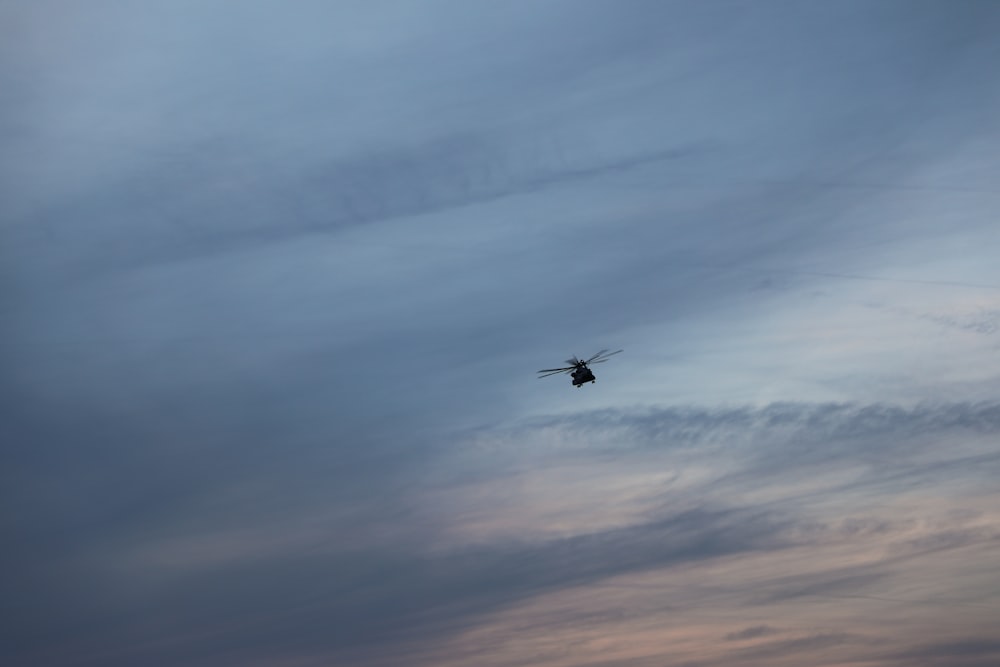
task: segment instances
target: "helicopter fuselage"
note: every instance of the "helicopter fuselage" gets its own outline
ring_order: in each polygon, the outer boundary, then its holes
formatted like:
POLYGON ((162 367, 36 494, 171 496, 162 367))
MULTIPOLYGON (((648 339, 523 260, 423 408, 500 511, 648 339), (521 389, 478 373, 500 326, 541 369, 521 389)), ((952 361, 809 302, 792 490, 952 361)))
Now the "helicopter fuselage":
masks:
POLYGON ((571 373, 573 385, 579 387, 588 382, 595 382, 596 379, 592 371, 586 366, 581 366, 571 373))

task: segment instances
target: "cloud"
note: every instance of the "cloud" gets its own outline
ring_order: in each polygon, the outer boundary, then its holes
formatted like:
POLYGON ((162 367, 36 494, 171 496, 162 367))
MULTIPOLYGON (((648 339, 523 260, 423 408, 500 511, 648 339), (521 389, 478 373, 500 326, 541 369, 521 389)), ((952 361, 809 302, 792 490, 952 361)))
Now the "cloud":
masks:
MULTIPOLYGON (((625 521, 638 514, 676 511, 691 502, 726 502, 740 505, 743 512, 764 512, 766 531, 756 521, 746 526, 768 549, 633 570, 622 568, 604 573, 604 583, 542 591, 469 634, 466 642, 503 643, 516 617, 545 627, 574 598, 583 610, 605 609, 601 629, 579 627, 582 637, 617 636, 621 645, 641 645, 641 631, 615 615, 616 601, 590 598, 583 591, 626 592, 647 623, 693 614, 688 633, 703 625, 736 618, 779 618, 802 631, 802 625, 838 623, 846 632, 817 632, 774 643, 745 659, 787 659, 811 648, 841 646, 852 655, 870 654, 890 638, 871 629, 886 605, 906 608, 914 623, 931 622, 944 607, 965 618, 992 613, 968 587, 963 595, 907 594, 905 581, 920 581, 940 592, 933 570, 960 557, 986 567, 975 576, 989 578, 987 560, 995 548, 995 511, 983 516, 976 508, 996 507, 987 479, 996 461, 963 460, 961 443, 996 434, 995 406, 962 404, 918 407, 781 404, 757 409, 723 410, 672 409, 580 415, 537 420, 504 434, 477 434, 478 453, 490 455, 484 462, 509 487, 512 498, 526 493, 532 509, 524 518, 557 517, 560 532, 586 529, 589 515, 548 514, 549 505, 565 506, 594 493, 604 498, 605 511, 625 521), (566 465, 576 479, 587 479, 587 466, 600 467, 604 478, 631 479, 631 493, 625 496, 599 482, 585 491, 561 483, 557 470, 566 465), (837 455, 797 459, 789 453, 815 446, 833 447, 837 455), (827 614, 849 606, 865 621, 844 625, 827 614), (943 460, 915 464, 945 442, 953 444, 943 460), (902 440, 911 460, 890 466, 891 453, 902 440), (553 485, 536 491, 530 480, 536 475, 553 485), (515 445, 519 454, 507 464, 504 451, 515 445), (650 476, 650 469, 669 469, 669 475, 650 476), (906 442, 914 434, 924 434, 926 441, 906 442)), ((447 521, 454 529, 471 520, 469 527, 450 534, 450 541, 469 535, 488 543, 490 531, 501 536, 546 534, 542 526, 517 520, 520 504, 493 493, 480 500, 459 487, 446 505, 463 508, 447 521), (497 525, 490 517, 490 508, 509 522, 497 525)), ((757 638, 727 630, 717 633, 733 641, 757 638)), ((576 634, 553 626, 553 632, 569 643, 576 634)), ((622 657, 615 664, 645 664, 642 660, 622 657)), ((719 652, 698 642, 703 656, 719 652)), ((687 664, 672 650, 676 664, 687 664)), ((717 664, 693 659, 691 664, 717 664)))
POLYGON ((5 550, 0 557, 13 580, 0 611, 13 639, 0 649, 4 664, 372 665, 799 664, 821 651, 844 661, 902 662, 910 650, 959 650, 996 627, 998 385, 990 329, 998 305, 984 286, 1000 284, 992 246, 997 164, 995 5, 842 2, 835 5, 629 2, 500 4, 371 2, 279 4, 180 1, 154 10, 112 1, 87 7, 48 0, 0 7, 0 87, 9 92, 0 115, 0 270, 5 312, 0 342, 5 550), (627 348, 587 391, 533 378, 535 368, 610 345, 627 348))
POLYGON ((967 665, 971 667, 984 667, 995 662, 1000 655, 1000 643, 988 636, 980 637, 967 637, 952 641, 936 643, 928 643, 908 651, 893 655, 889 658, 896 661, 900 664, 910 664, 931 667, 947 665, 967 665))
MULTIPOLYGON (((439 451, 419 483, 406 485, 403 496, 378 508, 370 498, 353 513, 347 507, 367 497, 363 487, 348 484, 364 461, 357 458, 322 491, 311 483, 287 498, 287 509, 271 500, 251 523, 238 519, 253 496, 236 492, 253 478, 247 468, 229 482, 213 472, 214 490, 201 489, 197 505, 222 511, 197 524, 175 509, 186 495, 172 481, 160 515, 146 505, 141 533, 127 514, 116 526, 102 509, 89 528, 92 549, 45 560, 24 572, 47 593, 35 599, 52 602, 67 591, 46 583, 55 567, 101 587, 93 602, 76 604, 46 621, 47 630, 103 664, 128 664, 137 659, 168 662, 239 647, 242 658, 315 653, 389 661, 403 647, 431 663, 444 659, 440 646, 464 656, 474 635, 487 644, 524 635, 503 620, 530 617, 539 629, 594 637, 613 630, 629 637, 648 619, 725 602, 727 624, 744 614, 790 621, 787 605, 800 606, 803 620, 833 604, 907 604, 937 612, 937 606, 896 591, 914 576, 935 587, 940 578, 920 573, 951 551, 972 554, 995 543, 996 516, 968 511, 981 505, 973 494, 988 494, 989 457, 976 468, 962 467, 962 442, 999 431, 996 406, 959 404, 914 408, 782 404, 758 409, 664 409, 533 420, 509 430, 469 432, 439 451), (930 438, 909 453, 916 462, 933 451, 931 440, 956 442, 945 458, 855 474, 868 481, 823 485, 821 480, 866 451, 895 448, 901 437, 919 432, 930 438), (603 529, 588 529, 587 513, 572 514, 587 495, 597 496, 611 513, 603 529), (553 485, 539 488, 522 520, 508 501, 529 488, 519 480, 536 473, 553 485), (585 480, 591 467, 604 471, 590 489, 564 486, 555 472, 568 465, 585 480), (103 633, 100 624, 79 625, 71 620, 81 612, 113 614, 118 641, 103 633), (893 478, 925 478, 923 488, 951 499, 920 515, 921 490, 893 478), (838 458, 788 456, 813 441, 838 448, 838 458), (509 488, 482 505, 476 495, 490 479, 509 488), (579 617, 563 612, 566 596, 579 596, 579 617), (770 473, 742 474, 780 459, 788 462, 770 473), (621 478, 631 493, 620 497, 606 482, 621 478), (811 491, 803 496, 798 479, 811 469, 811 491), (642 476, 654 466, 672 469, 667 477, 642 476), (305 508, 311 496, 338 511, 305 508), (566 509, 550 516, 545 507, 558 499, 566 509), (538 522, 549 516, 561 526, 554 533, 538 522), (159 617, 155 632, 136 619, 159 617), (907 488, 912 500, 897 502, 897 488, 907 488), (496 524, 491 515, 504 517, 513 531, 496 524), (934 468, 952 471, 946 476, 926 476, 934 468), (667 597, 651 605, 659 589, 667 597)), ((746 660, 794 656, 822 645, 865 649, 873 637, 847 629, 803 635, 753 648, 746 660)), ((714 625, 716 636, 742 642, 763 638, 775 626, 767 622, 737 633, 714 625)), ((291 491, 283 465, 271 466, 258 479, 291 491)), ((390 467, 379 477, 366 473, 366 484, 394 485, 390 467)), ((959 599, 941 603, 958 610, 974 600, 971 587, 959 599)), ((26 629, 42 618, 29 614, 12 623, 26 629)), ((304 471, 293 465, 287 473, 302 486, 304 471)), ((120 488, 110 508, 135 495, 120 488)), ((28 642, 16 654, 41 656, 28 642)), ((397 470, 411 476, 419 469, 408 462, 397 470)), ((102 502, 91 490, 89 506, 102 502)))
POLYGON ((781 641, 769 642, 752 649, 743 649, 742 656, 748 658, 779 657, 784 658, 793 655, 818 651, 828 652, 832 649, 848 643, 869 643, 870 641, 863 637, 849 635, 842 633, 835 633, 827 634, 823 633, 795 639, 781 641))
POLYGON ((739 641, 751 639, 755 639, 759 637, 776 634, 781 631, 766 625, 758 625, 749 627, 737 632, 728 633, 724 638, 727 641, 739 641))

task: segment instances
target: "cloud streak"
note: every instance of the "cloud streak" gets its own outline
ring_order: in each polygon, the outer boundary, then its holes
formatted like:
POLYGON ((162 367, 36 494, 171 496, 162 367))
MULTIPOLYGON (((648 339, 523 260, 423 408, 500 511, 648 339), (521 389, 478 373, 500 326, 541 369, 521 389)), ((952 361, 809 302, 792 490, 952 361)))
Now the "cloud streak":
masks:
POLYGON ((1000 466, 996 318, 997 101, 997 9, 992 2, 685 3, 544 1, 485 5, 452 0, 315 3, 180 1, 155 9, 111 0, 90 5, 44 0, 0 7, 0 280, 0 467, 5 595, 0 596, 0 662, 13 665, 545 665, 981 665, 995 659, 1000 466), (602 347, 626 348, 583 390, 532 371, 602 347))
MULTIPOLYGON (((982 584, 1000 544, 1000 529, 991 485, 1000 453, 974 467, 960 465, 962 448, 951 447, 945 460, 921 460, 935 445, 929 441, 910 452, 913 461, 896 469, 877 467, 851 474, 866 481, 815 487, 803 498, 798 479, 817 472, 814 458, 790 459, 788 451, 810 446, 807 437, 841 447, 836 457, 820 457, 821 478, 864 464, 866 450, 890 455, 900 437, 920 431, 939 443, 1000 433, 996 405, 951 405, 926 410, 785 404, 756 410, 639 412, 533 422, 508 433, 481 433, 454 443, 466 456, 465 471, 452 482, 432 479, 409 492, 410 522, 421 527, 408 539, 398 531, 385 542, 369 531, 355 532, 348 517, 317 517, 331 532, 281 544, 304 526, 264 525, 227 546, 219 527, 172 538, 163 521, 138 552, 118 543, 98 561, 73 560, 104 584, 103 600, 119 610, 116 635, 131 638, 109 654, 86 646, 112 643, 91 625, 72 644, 95 663, 128 664, 140 659, 162 664, 199 654, 214 655, 225 646, 240 646, 241 659, 288 656, 288 651, 317 651, 346 660, 364 654, 374 664, 392 664, 401 646, 433 662, 468 659, 473 645, 503 647, 513 619, 555 632, 620 638, 608 651, 629 663, 631 636, 640 645, 651 617, 698 624, 733 643, 765 642, 718 659, 783 660, 819 649, 855 653, 906 639, 840 620, 840 632, 807 632, 830 625, 845 607, 864 618, 886 605, 907 607, 909 633, 937 614, 977 615, 984 625, 1000 607, 982 584), (582 508, 580 494, 597 496, 609 511, 634 506, 602 530, 592 531, 590 516, 545 513, 554 501, 582 508), (932 591, 950 577, 947 566, 959 552, 972 564, 963 593, 937 597, 932 591), (596 486, 585 489, 559 486, 556 470, 568 466, 585 479, 590 467, 604 470, 596 486), (526 493, 531 474, 557 483, 530 496, 526 514, 505 503, 526 493), (601 481, 631 477, 630 495, 622 498, 601 481), (478 498, 490 477, 508 489, 506 495, 478 498), (133 602, 128 593, 140 581, 161 583, 133 602), (725 626, 751 617, 770 621, 731 631, 725 626), (152 629, 134 620, 153 614, 152 602, 161 621, 152 629), (535 452, 530 460, 513 454, 514 442, 535 452), (917 580, 928 591, 919 597, 903 592, 917 580), (641 475, 655 467, 670 472, 666 479, 641 475), (579 617, 561 612, 572 598, 579 617), (769 642, 778 625, 790 636, 769 642), (928 470, 949 470, 949 474, 928 476, 928 470), (494 523, 490 515, 505 517, 506 525, 494 523)), ((503 649, 495 661, 476 652, 486 665, 525 661, 532 655, 503 649)), ((706 643, 690 653, 714 654, 722 649, 706 643)))

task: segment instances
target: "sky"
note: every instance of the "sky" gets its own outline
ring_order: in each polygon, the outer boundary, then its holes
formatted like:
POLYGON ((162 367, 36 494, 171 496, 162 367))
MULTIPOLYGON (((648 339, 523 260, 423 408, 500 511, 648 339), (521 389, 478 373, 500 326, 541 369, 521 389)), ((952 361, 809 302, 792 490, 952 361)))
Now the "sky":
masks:
POLYGON ((985 667, 1000 664, 1000 116, 1000 6, 989 0, 691 1, 223 0, 0 0, 0 531, 0 662, 9 666, 696 667, 741 666, 985 667), (536 379, 536 371, 606 348, 626 350, 595 369, 598 382, 576 389, 565 376, 536 379))

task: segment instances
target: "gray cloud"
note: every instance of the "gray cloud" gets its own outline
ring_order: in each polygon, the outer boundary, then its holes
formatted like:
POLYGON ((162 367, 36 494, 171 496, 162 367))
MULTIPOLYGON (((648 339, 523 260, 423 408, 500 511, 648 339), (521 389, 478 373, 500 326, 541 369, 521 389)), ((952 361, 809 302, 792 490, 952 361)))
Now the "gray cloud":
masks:
POLYGON ((786 656, 830 649, 847 643, 870 642, 867 638, 852 636, 840 633, 820 634, 802 638, 767 643, 762 646, 744 650, 744 656, 753 658, 766 657, 786 656))
MULTIPOLYGON (((443 633, 457 632, 488 612, 522 599, 562 587, 575 586, 609 575, 764 548, 772 529, 759 520, 729 513, 696 512, 646 525, 536 545, 499 545, 486 549, 470 549, 434 558, 368 551, 311 557, 304 555, 238 566, 227 563, 186 576, 181 586, 174 585, 157 593, 155 601, 131 601, 127 590, 103 592, 102 599, 114 598, 114 635, 105 635, 106 620, 77 626, 60 640, 75 644, 118 645, 120 649, 80 656, 83 664, 130 664, 139 659, 161 665, 239 645, 246 656, 279 655, 284 651, 332 648, 341 653, 361 646, 376 652, 386 642, 439 641, 443 633), (163 654, 162 647, 175 632, 191 633, 190 628, 202 628, 184 642, 184 655, 163 654), (151 616, 160 620, 152 635, 145 621, 151 616), (229 619, 220 627, 214 619, 229 619)), ((65 624, 78 613, 100 614, 94 603, 61 611, 65 624)), ((68 628, 49 619, 47 631, 63 635, 68 628)), ((15 659, 30 660, 34 652, 14 653, 15 659)), ((9 617, 17 630, 26 622, 9 617)))
POLYGON ((749 627, 737 632, 728 633, 724 638, 727 641, 738 641, 750 639, 755 639, 759 637, 776 634, 781 631, 767 625, 759 625, 749 627))
MULTIPOLYGON (((148 467, 141 493, 117 482, 103 505, 97 489, 73 491, 88 500, 88 510, 71 519, 60 507, 59 529, 40 533, 37 539, 52 540, 45 559, 31 567, 8 553, 25 574, 24 586, 51 592, 40 597, 47 618, 43 627, 79 647, 97 664, 128 664, 140 657, 158 664, 216 654, 226 646, 242 646, 243 656, 281 655, 290 650, 380 651, 374 647, 435 643, 522 601, 616 577, 756 552, 887 537, 899 543, 894 559, 858 568, 797 575, 771 581, 761 592, 746 591, 750 608, 804 598, 894 600, 865 593, 886 581, 900 560, 992 539, 981 531, 943 531, 913 540, 895 540, 909 528, 866 517, 823 523, 782 510, 702 508, 656 516, 638 525, 537 542, 536 538, 427 553, 435 526, 406 508, 405 502, 388 502, 379 509, 370 501, 356 524, 346 517, 328 523, 331 538, 306 543, 303 553, 277 544, 278 552, 251 555, 252 540, 216 560, 197 555, 173 575, 165 570, 160 587, 135 600, 129 593, 133 547, 149 542, 143 551, 172 553, 175 540, 198 526, 177 505, 210 508, 217 504, 209 486, 178 486, 180 471, 166 471, 162 499, 148 467), (52 585, 53 568, 72 575, 72 581, 94 581, 103 589, 92 603, 82 602, 93 594, 52 585), (80 624, 74 620, 79 613, 114 618, 117 649, 109 653, 85 647, 113 644, 101 629, 107 621, 80 624), (418 530, 409 537, 400 529, 387 543, 371 542, 372 525, 394 526, 399 521, 418 521, 418 530), (69 593, 78 601, 53 617, 49 604, 69 593), (93 548, 67 555, 64 545, 78 544, 86 534, 93 548), (161 618, 154 633, 144 626, 150 615, 161 618)), ((821 423, 828 442, 849 438, 862 447, 891 445, 900 429, 909 433, 913 426, 954 435, 963 431, 996 433, 995 406, 943 406, 926 410, 785 404, 762 409, 712 413, 667 411, 672 430, 662 430, 666 415, 584 419, 646 435, 637 454, 656 441, 674 448, 750 435, 741 448, 765 447, 769 457, 783 457, 785 445, 772 436, 781 432, 789 444, 821 423), (687 443, 679 443, 676 433, 686 433, 687 443)), ((354 459, 341 474, 335 467, 314 472, 328 477, 332 485, 315 498, 324 504, 355 503, 366 491, 349 483, 363 471, 364 459, 354 459)), ((293 492, 290 484, 308 479, 303 469, 288 463, 268 466, 269 482, 292 492, 288 508, 296 513, 315 491, 293 492)), ((383 463, 363 474, 365 484, 391 485, 392 468, 383 463)), ((806 650, 813 643, 790 639, 766 649, 771 656, 806 650)), ((42 618, 7 609, 6 618, 25 633, 42 618)), ((298 532, 295 524, 261 533, 263 543, 298 532)), ((220 523, 209 515, 205 527, 233 535, 233 516, 220 523)), ((200 471, 224 496, 226 477, 219 471, 200 471)), ((557 423, 579 427, 580 422, 536 422, 529 430, 543 432, 557 423)), ((263 509, 279 518, 288 514, 272 501, 263 509)), ((29 640, 14 655, 39 655, 29 640)), ((395 463, 412 476, 414 464, 395 463)), ((750 639, 764 635, 743 633, 733 639, 750 639)), ((785 467, 780 474, 796 476, 795 467, 785 467)), ((229 482, 247 481, 246 470, 229 482)), ((421 492, 410 484, 403 496, 421 492)), ((573 437, 602 439, 594 432, 573 437)))
POLYGON ((936 643, 930 643, 890 657, 902 664, 910 664, 929 667, 951 664, 969 665, 971 667, 984 667, 994 662, 1000 654, 1000 643, 991 637, 968 637, 960 640, 936 643))
MULTIPOLYGON (((761 662, 826 648, 877 655, 864 630, 838 625, 823 605, 912 604, 915 618, 934 604, 905 590, 921 580, 957 611, 989 606, 987 554, 996 547, 997 379, 983 340, 999 307, 986 285, 1000 284, 991 247, 995 203, 997 7, 985 2, 697 3, 559 1, 492 5, 436 0, 416 10, 405 2, 301 3, 180 1, 156 10, 116 0, 89 5, 43 0, 0 6, 0 285, 0 432, 4 504, 4 664, 401 664, 546 664, 671 664, 725 664, 715 651, 772 651, 743 657, 761 662), (533 381, 533 369, 606 344, 628 348, 589 393, 533 381), (802 623, 775 640, 747 632, 802 623), (684 618, 686 636, 714 638, 693 648, 674 632, 684 618), (644 623, 670 635, 650 647, 644 623)), ((931 662, 960 639, 929 632, 921 616, 878 650, 886 665, 925 643, 931 662)))
POLYGON ((759 438, 769 446, 761 451, 761 456, 774 456, 776 448, 783 448, 779 456, 797 454, 801 462, 842 457, 846 449, 859 450, 867 440, 879 439, 881 454, 886 449, 913 449, 912 439, 922 435, 956 431, 977 435, 989 435, 1000 431, 1000 406, 993 402, 929 404, 909 407, 894 405, 876 405, 778 403, 759 408, 725 408, 681 407, 653 408, 629 411, 608 409, 569 416, 542 418, 529 422, 527 429, 564 428, 571 433, 583 435, 591 429, 603 429, 628 433, 624 443, 645 445, 651 447, 689 447, 715 444, 728 438, 742 442, 752 438, 759 438), (821 449, 810 445, 822 443, 821 449))

